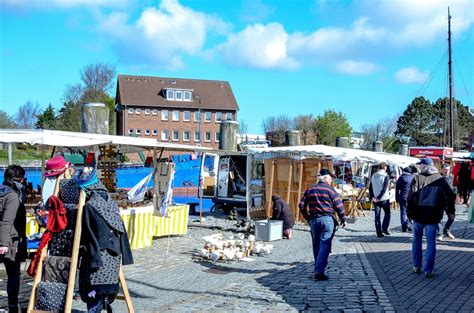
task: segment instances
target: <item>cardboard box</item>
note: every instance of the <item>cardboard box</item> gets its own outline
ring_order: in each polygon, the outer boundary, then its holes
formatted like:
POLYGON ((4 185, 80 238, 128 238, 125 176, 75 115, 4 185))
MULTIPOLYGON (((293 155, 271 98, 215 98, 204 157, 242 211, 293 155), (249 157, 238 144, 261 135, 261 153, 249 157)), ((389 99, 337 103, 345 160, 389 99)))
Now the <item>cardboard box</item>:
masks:
POLYGON ((283 221, 273 220, 261 220, 255 222, 255 234, 256 240, 266 241, 270 241, 282 239, 283 233, 283 221))

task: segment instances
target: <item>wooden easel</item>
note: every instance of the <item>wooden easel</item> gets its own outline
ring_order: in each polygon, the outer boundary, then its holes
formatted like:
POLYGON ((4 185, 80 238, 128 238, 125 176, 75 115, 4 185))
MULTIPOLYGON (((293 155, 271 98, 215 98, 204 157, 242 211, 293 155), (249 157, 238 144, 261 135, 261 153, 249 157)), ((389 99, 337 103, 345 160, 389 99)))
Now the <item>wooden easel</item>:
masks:
MULTIPOLYGON (((85 192, 81 190, 80 195, 79 202, 77 206, 77 212, 76 223, 74 233, 72 253, 70 261, 70 269, 67 287, 65 307, 64 312, 69 313, 72 309, 72 303, 74 292, 74 287, 76 276, 79 254, 79 250, 82 227, 82 221, 83 209, 86 198, 85 192)), ((43 263, 47 257, 47 251, 48 245, 46 245, 42 251, 40 260, 31 293, 27 313, 43 313, 46 311, 36 310, 35 308, 38 284, 41 282, 43 269, 43 263)), ((119 282, 122 287, 124 295, 117 295, 116 299, 126 301, 127 308, 129 313, 134 313, 134 310, 130 295, 127 287, 122 267, 120 267, 119 276, 119 282)), ((59 186, 60 180, 64 178, 62 174, 57 179, 53 195, 57 196, 59 193, 59 186)))

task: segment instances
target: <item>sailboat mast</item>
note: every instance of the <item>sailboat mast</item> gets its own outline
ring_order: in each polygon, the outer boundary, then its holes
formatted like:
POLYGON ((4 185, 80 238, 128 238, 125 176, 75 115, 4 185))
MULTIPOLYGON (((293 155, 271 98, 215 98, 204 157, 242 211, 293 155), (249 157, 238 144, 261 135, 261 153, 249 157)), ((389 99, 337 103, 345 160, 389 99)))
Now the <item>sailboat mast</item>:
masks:
POLYGON ((452 59, 451 36, 451 19, 450 10, 448 6, 448 54, 449 58, 448 60, 449 82, 449 146, 454 148, 455 141, 454 130, 454 112, 453 97, 452 93, 453 91, 452 68, 452 59))

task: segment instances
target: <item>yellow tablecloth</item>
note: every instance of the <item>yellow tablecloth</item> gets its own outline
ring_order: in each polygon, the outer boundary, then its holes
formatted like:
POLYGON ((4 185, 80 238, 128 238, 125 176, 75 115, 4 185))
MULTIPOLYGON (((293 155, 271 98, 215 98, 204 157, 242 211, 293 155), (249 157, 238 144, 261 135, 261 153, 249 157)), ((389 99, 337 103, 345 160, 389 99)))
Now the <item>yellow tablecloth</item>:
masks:
POLYGON ((148 247, 152 245, 153 237, 161 237, 171 235, 186 235, 187 230, 189 207, 188 205, 177 205, 169 207, 168 211, 168 217, 161 217, 153 215, 153 207, 151 206, 134 208, 120 211, 125 225, 132 249, 138 249, 148 247))
MULTIPOLYGON (((168 217, 161 217, 153 215, 153 207, 151 206, 130 208, 132 209, 121 210, 121 215, 124 222, 132 249, 149 248, 152 244, 153 237, 161 237, 171 235, 186 235, 188 221, 189 205, 175 205, 168 208, 168 217)), ((29 215, 27 219, 26 231, 27 237, 39 231, 35 218, 29 215)))

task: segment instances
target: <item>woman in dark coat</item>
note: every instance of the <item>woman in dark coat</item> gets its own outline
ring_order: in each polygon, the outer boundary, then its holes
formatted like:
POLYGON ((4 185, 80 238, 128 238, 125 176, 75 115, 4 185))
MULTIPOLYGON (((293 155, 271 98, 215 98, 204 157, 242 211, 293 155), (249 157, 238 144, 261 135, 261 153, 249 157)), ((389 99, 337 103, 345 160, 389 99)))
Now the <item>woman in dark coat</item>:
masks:
POLYGON ((284 238, 291 239, 292 235, 292 228, 294 225, 294 218, 293 213, 286 202, 279 197, 279 195, 273 195, 272 198, 273 205, 273 209, 272 220, 282 220, 283 224, 284 238))
POLYGON ((26 213, 24 204, 26 199, 23 183, 25 171, 20 165, 9 165, 5 171, 4 176, 4 181, 0 188, 0 257, 4 264, 7 274, 8 279, 7 284, 8 304, 9 312, 18 312, 18 298, 20 283, 20 270, 21 262, 25 262, 26 256, 26 213))

